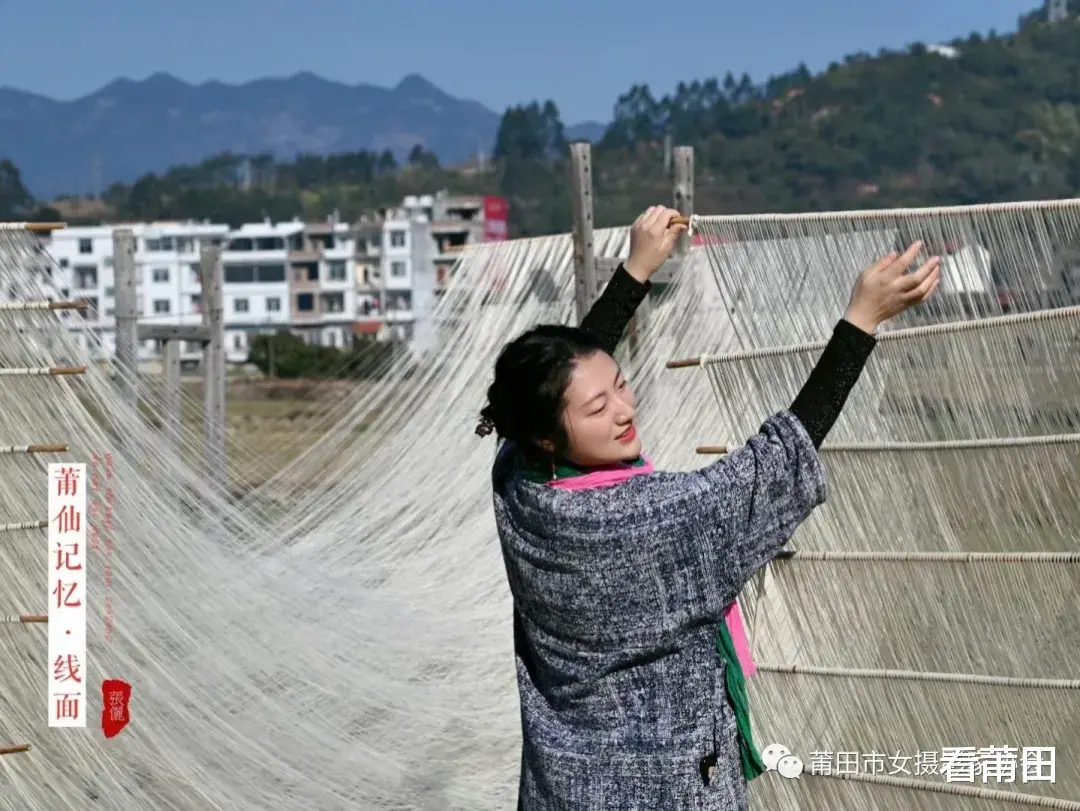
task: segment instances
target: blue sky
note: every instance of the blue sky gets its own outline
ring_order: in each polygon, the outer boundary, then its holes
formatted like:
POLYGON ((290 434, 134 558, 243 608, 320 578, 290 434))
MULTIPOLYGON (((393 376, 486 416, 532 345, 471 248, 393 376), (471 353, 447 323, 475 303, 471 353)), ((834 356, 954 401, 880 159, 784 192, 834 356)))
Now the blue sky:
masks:
POLYGON ((1039 5, 1040 0, 746 0, 676 3, 651 0, 548 0, 530 3, 492 0, 201 0, 56 0, 34 4, 23 0, 0 0, 0 11, 8 29, 0 56, 0 83, 64 100, 82 96, 121 76, 139 79, 161 70, 193 83, 213 79, 233 83, 308 70, 338 82, 391 85, 415 71, 454 95, 475 99, 496 110, 536 98, 554 98, 568 124, 590 119, 608 121, 616 97, 636 82, 647 82, 658 95, 671 90, 679 80, 748 72, 756 81, 804 62, 815 71, 849 52, 947 40, 973 31, 1012 30, 1019 15, 1039 5))

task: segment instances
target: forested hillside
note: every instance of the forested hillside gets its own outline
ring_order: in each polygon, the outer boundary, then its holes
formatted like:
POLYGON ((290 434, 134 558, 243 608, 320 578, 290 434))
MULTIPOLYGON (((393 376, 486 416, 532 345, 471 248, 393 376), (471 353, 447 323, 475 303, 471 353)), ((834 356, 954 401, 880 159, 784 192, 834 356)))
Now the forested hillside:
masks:
MULTIPOLYGON (((612 121, 594 151, 599 225, 626 223, 645 205, 670 198, 670 180, 663 161, 664 137, 696 148, 697 208, 700 213, 813 210, 970 203, 1080 195, 1080 21, 1074 18, 1049 26, 1038 12, 1021 21, 1016 34, 973 36, 939 47, 915 46, 906 51, 851 55, 815 76, 802 66, 760 85, 734 76, 683 83, 673 93, 658 97, 646 86, 634 86, 616 102, 612 121)), ((206 218, 233 223, 260 218, 321 217, 336 209, 345 218, 376 206, 397 204, 404 194, 448 189, 455 193, 502 193, 511 200, 511 233, 521 236, 570 230, 571 218, 566 139, 556 105, 548 100, 508 109, 502 116, 492 161, 487 166, 441 167, 436 156, 417 147, 404 166, 387 153, 358 152, 327 157, 304 156, 285 164, 264 156, 222 156, 111 188, 93 204, 54 203, 68 219, 206 218)), ((0 219, 33 209, 14 166, 0 164, 0 219)))

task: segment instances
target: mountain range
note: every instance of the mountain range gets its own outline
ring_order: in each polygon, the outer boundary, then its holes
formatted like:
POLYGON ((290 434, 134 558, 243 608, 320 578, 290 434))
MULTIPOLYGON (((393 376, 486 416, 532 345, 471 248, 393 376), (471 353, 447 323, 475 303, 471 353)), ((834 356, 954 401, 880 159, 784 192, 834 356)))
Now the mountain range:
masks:
MULTIPOLYGON (((279 159, 292 159, 297 153, 328 154, 360 150, 391 150, 401 160, 416 143, 436 154, 443 163, 452 164, 492 150, 501 115, 478 102, 453 97, 421 76, 412 73, 391 89, 367 84, 347 85, 304 72, 288 78, 266 78, 234 86, 214 81, 193 85, 161 72, 141 81, 120 78, 88 96, 65 102, 7 87, 0 88, 0 158, 10 158, 21 171, 24 182, 37 199, 100 192, 115 182, 131 182, 147 172, 161 172, 174 165, 195 163, 225 151, 241 154, 271 153, 279 159)), ((595 140, 603 134, 604 124, 589 122, 567 128, 567 138, 595 140)))

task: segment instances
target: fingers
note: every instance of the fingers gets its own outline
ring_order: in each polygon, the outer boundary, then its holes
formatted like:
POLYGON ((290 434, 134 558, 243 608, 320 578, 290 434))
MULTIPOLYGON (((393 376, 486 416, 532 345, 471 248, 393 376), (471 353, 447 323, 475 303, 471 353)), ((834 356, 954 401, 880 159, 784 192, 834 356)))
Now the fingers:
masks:
POLYGON ((923 247, 923 242, 920 240, 911 244, 902 255, 901 255, 889 266, 889 270, 898 273, 904 273, 910 266, 923 247))
POLYGON ((641 224, 644 230, 654 233, 657 224, 660 220, 664 210, 664 206, 650 206, 643 214, 641 218, 641 224))
POLYGON ((903 294, 902 299, 909 304, 919 304, 926 300, 934 291, 940 281, 940 263, 932 260, 923 265, 920 269, 920 274, 925 268, 926 272, 918 284, 903 294))
POLYGON ((663 245, 665 250, 669 250, 673 248, 680 236, 688 230, 688 226, 684 224, 678 224, 668 227, 663 236, 663 245))
POLYGON ((907 292, 912 290, 919 286, 935 269, 940 267, 940 257, 935 256, 931 258, 912 273, 903 275, 898 282, 898 286, 901 291, 907 292))
POLYGON ((640 214, 634 222, 634 227, 647 227, 648 224, 657 207, 655 206, 651 206, 640 214))
POLYGON ((865 272, 871 273, 875 273, 895 262, 898 257, 898 253, 894 251, 876 260, 865 272))

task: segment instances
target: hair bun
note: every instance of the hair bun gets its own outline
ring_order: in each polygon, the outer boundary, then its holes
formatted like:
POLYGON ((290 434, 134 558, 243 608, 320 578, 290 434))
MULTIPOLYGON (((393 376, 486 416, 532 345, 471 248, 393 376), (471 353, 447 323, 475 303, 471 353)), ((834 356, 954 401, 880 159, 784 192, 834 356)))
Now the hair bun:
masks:
POLYGON ((491 407, 487 406, 481 412, 481 418, 474 432, 482 438, 486 437, 494 431, 496 426, 491 414, 491 407))

